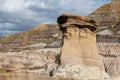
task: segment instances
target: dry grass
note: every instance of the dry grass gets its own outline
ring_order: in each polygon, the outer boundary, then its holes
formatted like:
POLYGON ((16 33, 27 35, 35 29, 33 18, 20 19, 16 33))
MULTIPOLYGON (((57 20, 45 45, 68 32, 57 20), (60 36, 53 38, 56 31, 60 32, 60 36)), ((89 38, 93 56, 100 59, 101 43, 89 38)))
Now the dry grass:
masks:
POLYGON ((14 35, 3 37, 5 38, 0 38, 0 43, 7 43, 11 41, 13 41, 20 35, 18 34, 14 34, 14 35))
POLYGON ((41 25, 34 28, 25 32, 18 34, 16 34, 4 37, 5 38, 0 38, 0 43, 4 43, 15 42, 19 42, 17 41, 22 42, 23 42, 28 39, 30 40, 31 39, 35 38, 46 37, 47 35, 51 35, 56 33, 59 31, 55 30, 58 28, 56 26, 58 25, 48 24, 44 24, 46 25, 41 25))
MULTIPOLYGON (((118 2, 112 2, 104 5, 96 10, 94 13, 98 13, 99 14, 100 13, 105 14, 106 12, 106 15, 113 14, 115 14, 115 16, 114 16, 117 22, 118 21, 120 20, 120 14, 119 16, 120 12, 120 1, 118 2)), ((112 15, 111 17, 113 17, 112 15)))

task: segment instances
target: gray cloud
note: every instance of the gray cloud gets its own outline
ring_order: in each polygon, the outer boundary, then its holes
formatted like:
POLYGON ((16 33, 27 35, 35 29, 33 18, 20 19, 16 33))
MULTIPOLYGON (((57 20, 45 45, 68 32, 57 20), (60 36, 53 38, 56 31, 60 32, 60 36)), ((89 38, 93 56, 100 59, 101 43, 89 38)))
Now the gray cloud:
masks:
POLYGON ((58 16, 64 13, 73 14, 83 15, 87 15, 93 11, 97 8, 109 1, 107 0, 0 0, 0 36, 4 36, 8 35, 22 32, 32 28, 40 24, 49 23, 55 23, 58 16))

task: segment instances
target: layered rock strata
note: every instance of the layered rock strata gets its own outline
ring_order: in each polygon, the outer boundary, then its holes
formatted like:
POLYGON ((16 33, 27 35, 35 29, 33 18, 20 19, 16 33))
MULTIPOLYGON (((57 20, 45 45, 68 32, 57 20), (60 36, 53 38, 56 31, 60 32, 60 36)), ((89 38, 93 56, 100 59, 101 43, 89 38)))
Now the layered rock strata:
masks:
POLYGON ((110 78, 104 72, 104 68, 102 62, 98 53, 97 47, 96 44, 96 35, 93 31, 97 30, 96 29, 96 26, 94 21, 92 19, 84 17, 72 15, 62 14, 64 15, 59 16, 57 21, 59 25, 60 29, 63 33, 63 44, 61 54, 61 66, 59 67, 57 72, 55 76, 65 77, 70 78, 84 80, 102 80, 110 78))
POLYGON ((14 52, 0 53, 1 54, 0 57, 0 68, 6 70, 8 72, 33 72, 37 73, 35 72, 42 74, 47 74, 49 77, 49 72, 52 71, 54 71, 58 65, 57 62, 59 58, 60 52, 60 48, 45 48, 45 49, 29 50, 27 50, 19 52, 14 52))
POLYGON ((120 65, 120 61, 119 63, 120 57, 119 53, 120 55, 120 41, 119 43, 120 37, 109 35, 98 35, 97 37, 98 41, 97 39, 97 45, 99 52, 99 54, 102 58, 104 64, 105 70, 110 76, 111 76, 112 80, 119 80, 120 78, 120 67, 119 69, 120 65))
POLYGON ((120 0, 113 0, 113 2, 111 2, 107 4, 106 4, 99 8, 88 16, 92 18, 96 21, 96 22, 98 26, 97 35, 97 44, 99 53, 101 57, 102 57, 106 72, 111 76, 112 80, 120 80, 120 71, 119 66, 120 68, 120 61, 119 63, 120 57, 120 30, 120 14, 119 16, 120 12, 120 0))

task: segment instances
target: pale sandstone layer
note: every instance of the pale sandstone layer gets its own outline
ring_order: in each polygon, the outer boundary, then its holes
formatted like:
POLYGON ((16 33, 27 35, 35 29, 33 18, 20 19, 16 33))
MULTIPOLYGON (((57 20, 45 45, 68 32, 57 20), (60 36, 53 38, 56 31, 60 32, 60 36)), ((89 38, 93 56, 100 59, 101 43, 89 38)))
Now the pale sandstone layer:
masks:
POLYGON ((1 53, 0 54, 3 54, 1 55, 0 56, 0 68, 4 68, 6 71, 11 72, 33 72, 37 73, 35 72, 42 74, 47 74, 49 77, 49 72, 52 71, 54 71, 58 65, 57 62, 58 57, 56 57, 60 55, 60 48, 55 48, 51 49, 49 48, 45 48, 45 49, 29 50, 27 50, 19 52, 15 52, 1 53))
POLYGON ((109 80, 109 76, 105 73, 103 65, 99 55, 98 52, 96 44, 96 34, 92 31, 96 30, 96 26, 94 21, 92 19, 85 17, 78 16, 72 15, 71 15, 64 14, 59 17, 57 23, 58 21, 59 26, 62 31, 64 35, 63 36, 63 44, 61 54, 61 65, 58 69, 58 72, 54 75, 56 76, 67 77, 75 79, 86 80, 90 80, 88 79, 95 80, 102 80, 106 79, 109 80), (66 20, 63 20, 64 19, 66 20))

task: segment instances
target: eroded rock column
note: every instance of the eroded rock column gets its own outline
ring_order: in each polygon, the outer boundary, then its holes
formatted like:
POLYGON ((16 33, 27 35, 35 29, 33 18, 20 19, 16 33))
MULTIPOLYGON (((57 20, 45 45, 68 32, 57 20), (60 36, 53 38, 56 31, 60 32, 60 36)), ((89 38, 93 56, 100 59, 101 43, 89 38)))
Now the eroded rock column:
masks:
POLYGON ((58 69, 58 71, 55 76, 63 77, 68 78, 78 79, 83 80, 90 80, 88 79, 95 80, 103 80, 109 78, 105 72, 104 71, 103 65, 101 60, 98 54, 98 52, 96 44, 96 34, 92 31, 96 30, 96 26, 94 21, 92 19, 84 17, 72 15, 67 15, 65 14, 58 17, 58 21, 57 21, 59 25, 60 29, 63 33, 63 44, 61 56, 61 65, 58 69))

